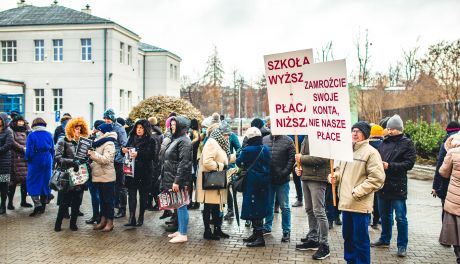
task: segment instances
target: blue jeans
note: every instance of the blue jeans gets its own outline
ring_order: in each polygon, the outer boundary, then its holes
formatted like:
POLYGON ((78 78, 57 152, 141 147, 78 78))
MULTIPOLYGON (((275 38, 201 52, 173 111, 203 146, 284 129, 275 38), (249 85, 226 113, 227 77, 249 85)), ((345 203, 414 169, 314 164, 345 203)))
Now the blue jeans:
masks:
POLYGON ((188 212, 187 205, 185 205, 177 209, 178 223, 178 230, 182 236, 187 234, 187 229, 189 220, 189 216, 188 212))
POLYGON ((93 217, 95 217, 99 216, 102 212, 103 206, 103 202, 101 201, 99 191, 96 185, 98 184, 94 183, 91 180, 87 182, 87 185, 90 192, 91 200, 92 205, 93 217))
POLYGON ((393 209, 396 215, 397 228, 398 232, 397 241, 397 247, 407 248, 408 240, 408 226, 407 215, 406 200, 395 200, 383 199, 378 194, 378 204, 381 220, 382 230, 380 239, 383 243, 390 244, 391 239, 392 235, 393 217, 393 209))
POLYGON ((344 240, 344 259, 348 262, 346 263, 359 264, 364 263, 369 264, 371 263, 370 250, 370 240, 368 230, 369 218, 368 214, 351 212, 346 211, 342 211, 342 232, 344 240))
POLYGON ((101 182, 99 183, 93 183, 94 187, 98 190, 100 197, 99 195, 102 205, 102 209, 101 207, 100 215, 108 219, 114 220, 114 204, 113 202, 115 194, 115 182, 101 182))
POLYGON ((271 208, 271 214, 265 218, 264 230, 271 231, 273 222, 274 215, 275 195, 279 203, 280 207, 282 211, 282 224, 283 234, 290 233, 291 229, 291 216, 289 200, 289 192, 290 188, 289 186, 289 182, 279 185, 275 184, 271 184, 269 203, 269 208, 271 208))

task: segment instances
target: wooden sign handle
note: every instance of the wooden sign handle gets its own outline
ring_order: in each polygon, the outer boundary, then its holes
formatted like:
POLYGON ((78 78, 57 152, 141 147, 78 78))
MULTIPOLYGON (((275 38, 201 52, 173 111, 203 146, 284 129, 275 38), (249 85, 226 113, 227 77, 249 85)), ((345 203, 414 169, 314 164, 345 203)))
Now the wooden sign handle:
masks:
POLYGON ((336 197, 336 189, 335 178, 333 177, 334 173, 334 160, 330 159, 330 165, 331 181, 332 189, 333 203, 334 207, 337 206, 336 197))
MULTIPOLYGON (((295 142, 296 154, 299 154, 299 144, 298 135, 295 135, 295 142)), ((298 170, 299 169, 300 169, 301 164, 299 163, 301 162, 296 162, 298 170)))

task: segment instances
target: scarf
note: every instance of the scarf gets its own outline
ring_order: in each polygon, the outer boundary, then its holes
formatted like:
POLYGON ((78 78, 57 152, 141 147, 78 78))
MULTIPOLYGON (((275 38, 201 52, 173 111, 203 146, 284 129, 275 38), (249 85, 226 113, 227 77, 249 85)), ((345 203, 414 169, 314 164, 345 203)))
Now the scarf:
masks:
POLYGON ((115 142, 116 140, 114 138, 110 137, 106 137, 96 141, 93 141, 92 146, 93 148, 97 148, 103 145, 104 143, 108 142, 112 141, 110 142, 115 142))
POLYGON ((36 131, 48 131, 45 129, 47 128, 41 125, 37 125, 31 128, 33 129, 31 130, 36 131))
POLYGON ((230 156, 230 145, 229 140, 225 139, 220 129, 216 128, 211 133, 210 138, 212 138, 216 140, 221 148, 227 153, 227 156, 230 156))

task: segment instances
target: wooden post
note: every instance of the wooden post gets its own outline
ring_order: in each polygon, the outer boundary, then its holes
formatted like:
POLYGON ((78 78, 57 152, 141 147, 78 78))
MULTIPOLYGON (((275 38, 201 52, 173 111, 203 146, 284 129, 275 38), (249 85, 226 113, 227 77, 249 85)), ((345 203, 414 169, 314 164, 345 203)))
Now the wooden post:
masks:
POLYGON ((336 199, 336 189, 335 178, 333 177, 334 173, 334 160, 330 159, 330 165, 331 181, 332 188, 333 204, 335 206, 337 206, 336 199))
MULTIPOLYGON (((298 137, 299 136, 295 135, 295 142, 296 154, 299 154, 299 146, 298 137)), ((297 167, 299 170, 301 165, 300 162, 297 162, 297 167)))

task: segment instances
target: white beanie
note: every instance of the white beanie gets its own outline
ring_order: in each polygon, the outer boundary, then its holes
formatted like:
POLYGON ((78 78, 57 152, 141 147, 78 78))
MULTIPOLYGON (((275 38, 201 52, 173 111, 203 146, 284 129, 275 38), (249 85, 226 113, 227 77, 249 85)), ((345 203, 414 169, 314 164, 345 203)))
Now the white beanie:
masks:
POLYGON ((245 136, 249 139, 254 138, 252 137, 262 136, 261 131, 256 127, 251 127, 246 130, 245 136))

